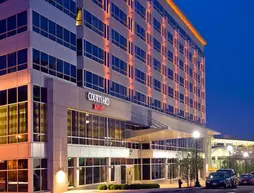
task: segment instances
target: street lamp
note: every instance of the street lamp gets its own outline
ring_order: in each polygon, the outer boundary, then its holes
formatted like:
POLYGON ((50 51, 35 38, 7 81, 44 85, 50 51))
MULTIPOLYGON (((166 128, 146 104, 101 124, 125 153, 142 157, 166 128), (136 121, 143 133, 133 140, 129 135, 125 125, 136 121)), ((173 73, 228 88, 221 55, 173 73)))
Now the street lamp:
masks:
POLYGON ((233 148, 230 144, 228 147, 227 145, 227 149, 229 153, 229 168, 231 168, 231 159, 230 159, 233 152, 233 148))
POLYGON ((199 187, 201 186, 198 178, 198 140, 200 137, 200 132, 198 131, 194 131, 192 135, 192 136, 195 140, 196 146, 196 166, 195 170, 196 176, 195 176, 196 178, 195 187, 199 187))
POLYGON ((249 157, 249 153, 248 152, 244 152, 243 155, 243 156, 245 160, 245 172, 247 175, 247 158, 249 157))

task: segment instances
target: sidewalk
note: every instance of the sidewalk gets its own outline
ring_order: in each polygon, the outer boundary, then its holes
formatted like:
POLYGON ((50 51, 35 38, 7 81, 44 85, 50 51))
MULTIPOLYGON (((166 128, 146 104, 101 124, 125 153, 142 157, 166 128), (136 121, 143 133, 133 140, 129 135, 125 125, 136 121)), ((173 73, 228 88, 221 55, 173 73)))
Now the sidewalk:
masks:
MULTIPOLYGON (((151 189, 133 190, 71 190, 65 193, 103 193, 101 192, 110 193, 148 193, 168 193, 185 192, 197 192, 195 191, 201 188, 192 188, 194 187, 187 188, 186 183, 183 184, 182 189, 179 189, 177 183, 175 183, 171 184, 167 181, 160 183, 160 188, 158 189, 151 189)), ((200 183, 203 188, 204 186, 204 181, 201 181, 200 183)))

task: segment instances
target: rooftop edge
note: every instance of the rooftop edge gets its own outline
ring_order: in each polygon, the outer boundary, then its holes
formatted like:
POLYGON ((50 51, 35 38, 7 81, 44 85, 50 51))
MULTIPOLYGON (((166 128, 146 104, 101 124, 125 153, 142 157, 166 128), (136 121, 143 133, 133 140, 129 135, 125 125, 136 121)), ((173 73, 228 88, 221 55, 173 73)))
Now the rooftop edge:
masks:
POLYGON ((178 7, 173 1, 174 0, 166 0, 166 1, 172 8, 175 12, 180 18, 189 29, 194 35, 203 45, 204 47, 207 43, 204 39, 199 33, 193 26, 190 22, 178 7))

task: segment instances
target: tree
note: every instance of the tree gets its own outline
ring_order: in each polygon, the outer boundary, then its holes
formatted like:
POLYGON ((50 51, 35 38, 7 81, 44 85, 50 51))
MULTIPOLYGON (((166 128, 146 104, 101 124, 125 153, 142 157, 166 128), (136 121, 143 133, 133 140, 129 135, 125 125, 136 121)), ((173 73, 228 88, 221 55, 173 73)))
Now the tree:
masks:
MULTIPOLYGON (((182 180, 186 182, 187 186, 190 186, 191 180, 192 182, 195 178, 196 159, 195 151, 197 150, 193 149, 190 149, 192 150, 185 150, 181 151, 177 154, 177 158, 178 172, 182 180)), ((198 166, 198 170, 202 170, 203 168, 203 159, 200 154, 199 152, 198 154, 198 160, 197 158, 198 166)))

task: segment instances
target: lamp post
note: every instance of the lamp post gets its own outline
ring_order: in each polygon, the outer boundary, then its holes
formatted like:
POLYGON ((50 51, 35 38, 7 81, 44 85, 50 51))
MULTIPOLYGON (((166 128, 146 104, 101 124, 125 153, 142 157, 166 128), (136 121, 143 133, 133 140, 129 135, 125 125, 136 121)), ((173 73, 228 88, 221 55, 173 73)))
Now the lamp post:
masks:
POLYGON ((227 149, 229 153, 229 168, 231 168, 231 156, 233 152, 233 148, 230 144, 228 147, 227 145, 227 149))
POLYGON ((201 186, 198 178, 198 140, 200 137, 200 132, 198 131, 194 131, 192 135, 192 136, 195 140, 196 146, 196 160, 195 173, 196 177, 195 175, 196 178, 195 187, 199 187, 201 186))
POLYGON ((245 172, 247 175, 247 158, 249 157, 249 153, 248 152, 244 152, 243 155, 243 156, 245 160, 245 172))

